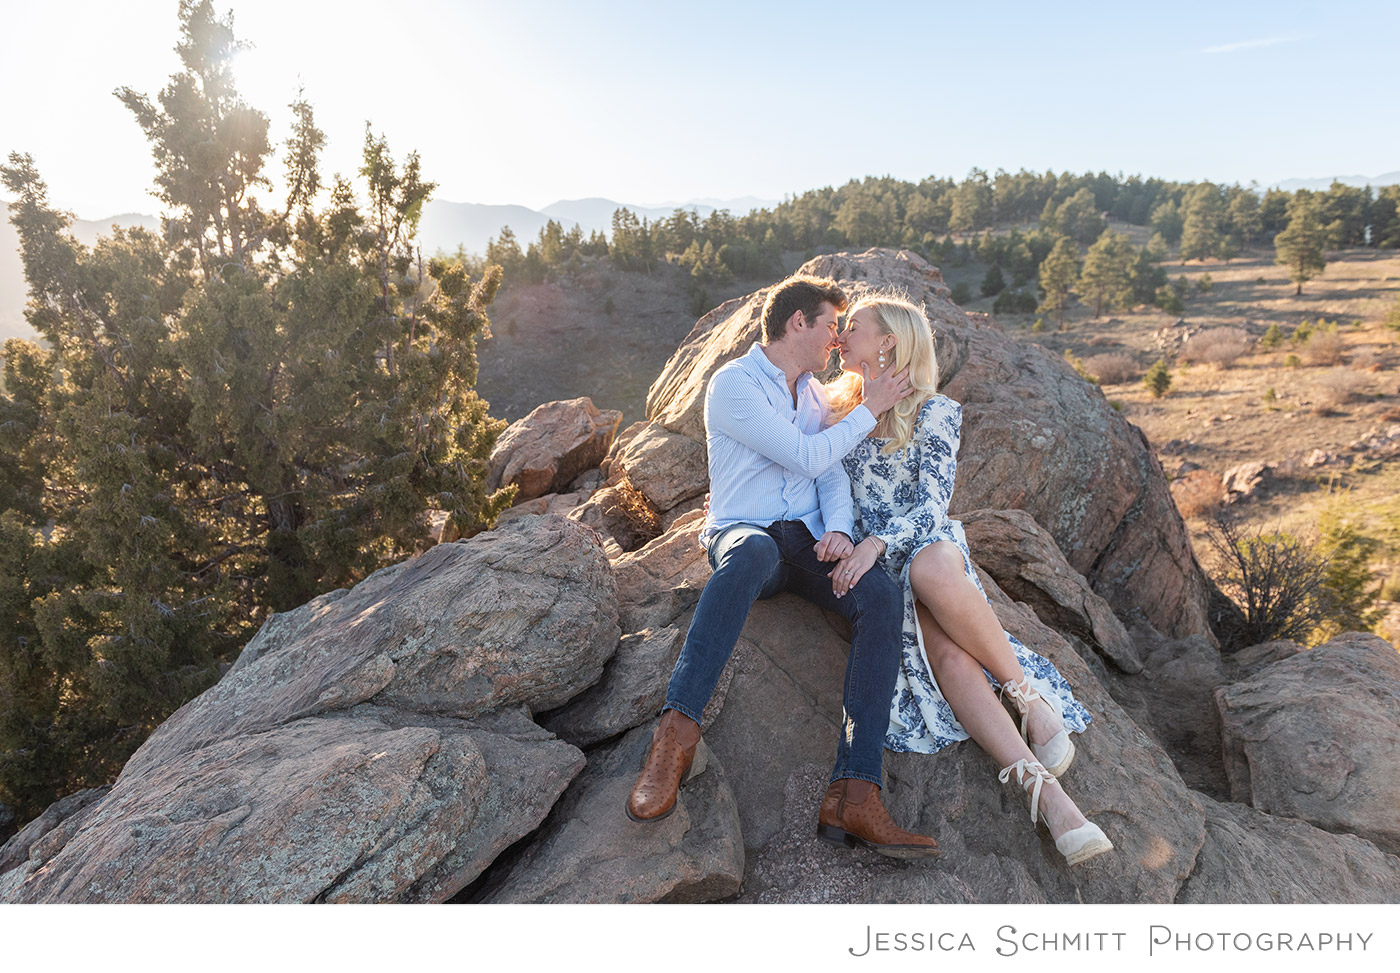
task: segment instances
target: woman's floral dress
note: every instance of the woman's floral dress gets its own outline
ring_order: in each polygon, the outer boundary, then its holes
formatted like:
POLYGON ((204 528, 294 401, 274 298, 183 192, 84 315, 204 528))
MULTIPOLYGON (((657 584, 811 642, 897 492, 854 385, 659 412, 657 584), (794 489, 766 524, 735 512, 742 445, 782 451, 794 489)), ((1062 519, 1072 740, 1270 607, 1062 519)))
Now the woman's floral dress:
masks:
MULTIPOLYGON (((888 546, 882 562, 886 571, 901 581, 904 593, 902 661, 885 746, 894 751, 934 752, 952 743, 969 738, 937 686, 925 652, 909 580, 909 565, 922 547, 941 540, 953 540, 963 553, 965 574, 986 598, 971 560, 962 525, 948 516, 960 439, 961 405, 943 395, 935 395, 920 408, 912 442, 901 451, 883 453, 887 439, 864 438, 843 460, 851 481, 856 511, 856 542, 875 534, 888 546)), ((1036 690, 1059 705, 1066 730, 1081 732, 1092 718, 1074 698, 1070 686, 1050 661, 1031 651, 1009 633, 1007 637, 1036 690)), ((987 672, 992 689, 1000 689, 996 680, 987 672)))

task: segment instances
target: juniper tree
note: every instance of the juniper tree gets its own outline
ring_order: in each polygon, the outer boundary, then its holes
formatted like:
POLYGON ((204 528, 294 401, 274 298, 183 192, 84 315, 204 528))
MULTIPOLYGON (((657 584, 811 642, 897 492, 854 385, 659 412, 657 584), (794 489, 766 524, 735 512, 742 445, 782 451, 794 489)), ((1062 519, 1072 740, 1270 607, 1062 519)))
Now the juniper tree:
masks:
POLYGON ((238 42, 208 1, 181 3, 181 70, 153 101, 126 88, 117 93, 147 134, 157 169, 156 190, 167 212, 161 233, 120 229, 88 250, 67 232, 72 217, 53 208, 32 158, 14 153, 0 172, 10 193, 30 294, 27 317, 52 350, 11 342, 0 412, 17 420, 0 439, 4 469, 0 492, 0 682, 0 799, 32 814, 63 790, 104 781, 162 718, 205 686, 271 610, 285 610, 411 553, 428 541, 428 509, 446 510, 464 531, 490 522, 508 498, 484 490, 489 452, 501 427, 475 393, 475 347, 501 276, 495 267, 474 282, 458 262, 421 260, 412 246, 420 212, 434 186, 423 179, 416 154, 396 163, 383 139, 366 132, 359 190, 343 178, 323 188, 316 163, 324 139, 307 104, 298 100, 286 153, 287 199, 267 205, 268 118, 243 102, 232 86, 228 62, 238 42))

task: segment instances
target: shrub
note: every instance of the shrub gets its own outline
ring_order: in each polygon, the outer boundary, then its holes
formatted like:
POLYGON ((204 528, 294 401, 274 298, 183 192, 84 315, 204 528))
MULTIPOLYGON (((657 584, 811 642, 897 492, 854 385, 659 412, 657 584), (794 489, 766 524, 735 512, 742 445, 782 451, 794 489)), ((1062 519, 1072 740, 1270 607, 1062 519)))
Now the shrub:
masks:
POLYGON ((1317 378, 1313 395, 1315 406, 1324 411, 1330 411, 1351 403, 1360 397, 1363 381, 1359 375, 1340 366, 1325 373, 1317 378))
POLYGON ((1079 376, 1092 384, 1096 384, 1096 379, 1086 370, 1084 362, 1082 359, 1072 354, 1071 350, 1067 349, 1064 352, 1064 357, 1067 363, 1071 365, 1079 376))
POLYGON ((1181 353, 1182 360, 1194 363, 1209 363, 1227 369, 1240 357, 1249 351, 1251 341, 1247 333, 1243 329, 1235 327, 1221 327, 1202 331, 1188 340, 1181 353))
POLYGON ((1170 485, 1171 494, 1179 512, 1185 517, 1191 518, 1200 517, 1211 513, 1220 507, 1223 502, 1224 492, 1223 480, 1220 476, 1208 470, 1198 469, 1190 472, 1172 481, 1170 485))
POLYGON ((1289 340, 1292 345, 1299 346, 1307 342, 1315 329, 1314 323, 1304 320, 1295 329, 1289 340))
POLYGON ((1364 349, 1354 354, 1349 361, 1350 367, 1357 371, 1379 371, 1381 367, 1379 357, 1373 349, 1364 349))
POLYGON ((1392 330, 1400 331, 1400 295, 1397 295, 1396 300, 1389 310, 1382 322, 1385 327, 1392 330))
POLYGON ((1184 311, 1185 305, 1183 300, 1174 288, 1168 285, 1163 285, 1157 289, 1153 302, 1156 306, 1170 314, 1179 314, 1184 311))
POLYGON ((1277 393, 1273 387, 1268 387, 1263 396, 1263 400, 1265 404, 1272 407, 1277 400, 1277 393))
POLYGON ((1214 515, 1206 538, 1219 560, 1216 584, 1240 609, 1244 617, 1239 633, 1232 633, 1230 648, 1237 649, 1277 639, 1303 640, 1326 618, 1327 597, 1324 593, 1329 562, 1312 544, 1287 533, 1248 532, 1223 513, 1214 515))
POLYGON ((1335 510, 1331 509, 1323 513, 1319 521, 1318 553, 1327 561, 1322 589, 1324 604, 1323 618, 1311 635, 1314 644, 1319 644, 1344 631, 1370 631, 1381 614, 1374 606, 1377 599, 1371 562, 1379 547, 1378 541, 1361 533, 1335 510))
POLYGON ((1260 346, 1268 350, 1272 350, 1283 342, 1283 334, 1277 323, 1272 323, 1260 340, 1260 346))
POLYGON ((1315 329, 1301 349, 1302 356, 1310 365, 1333 365, 1341 363, 1344 344, 1342 337, 1334 325, 1321 324, 1315 329))
POLYGON ((1018 291, 1009 291, 1003 290, 995 299, 992 309, 994 314, 1008 313, 1023 314, 1034 313, 1038 302, 1034 295, 1018 291))
POLYGON ((1172 380, 1167 366, 1164 360, 1160 359, 1149 368, 1143 379, 1143 384, 1153 394, 1154 398, 1160 398, 1169 390, 1172 380))
POLYGON ((951 294, 951 300, 958 305, 963 305, 971 301, 971 292, 969 287, 966 282, 960 282, 953 286, 951 294))
POLYGON ((1302 363, 1302 361, 1298 355, 1290 353, 1285 360, 1285 366, 1291 368, 1298 368, 1302 363))
POLYGON ((1197 280, 1195 284, 1196 290, 1201 294, 1210 293, 1213 289, 1213 279, 1207 271, 1201 275, 1197 280))
POLYGON ((1094 355, 1084 362, 1085 370, 1101 384, 1121 384, 1135 380, 1141 372, 1131 355, 1121 352, 1094 355))
POLYGON ((1045 331, 1046 325, 1043 317, 1037 317, 1032 325, 1031 330, 1034 333, 1041 333, 1045 331))

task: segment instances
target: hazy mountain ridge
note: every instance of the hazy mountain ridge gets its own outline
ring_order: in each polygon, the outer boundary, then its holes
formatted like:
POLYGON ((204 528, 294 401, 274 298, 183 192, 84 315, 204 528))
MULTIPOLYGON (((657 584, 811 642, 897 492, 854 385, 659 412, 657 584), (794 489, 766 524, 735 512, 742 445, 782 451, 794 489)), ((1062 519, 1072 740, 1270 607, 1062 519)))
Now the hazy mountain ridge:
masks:
POLYGON ((1372 177, 1356 175, 1342 175, 1309 179, 1295 178, 1282 181, 1274 187, 1287 192, 1294 192, 1300 189, 1315 190, 1328 190, 1334 181, 1349 186, 1360 188, 1368 186, 1377 187, 1396 184, 1400 184, 1400 169, 1372 177))
MULTIPOLYGON (((641 218, 655 221, 669 216, 676 208, 695 209, 703 218, 718 208, 728 208, 738 216, 755 208, 775 204, 751 196, 729 201, 712 199, 672 205, 642 206, 597 197, 577 200, 559 200, 538 211, 524 206, 431 200, 424 206, 419 232, 424 253, 453 252, 460 246, 469 252, 484 254, 488 240, 499 235, 502 227, 509 226, 524 248, 551 219, 559 220, 567 229, 577 223, 586 236, 597 230, 610 233, 612 215, 618 208, 627 208, 641 218)), ((27 295, 17 233, 7 219, 0 222, 0 342, 10 337, 36 338, 23 315, 27 295)), ((73 233, 82 244, 92 246, 100 236, 110 235, 113 226, 140 226, 158 230, 160 218, 147 214, 125 213, 98 220, 74 220, 73 233)))

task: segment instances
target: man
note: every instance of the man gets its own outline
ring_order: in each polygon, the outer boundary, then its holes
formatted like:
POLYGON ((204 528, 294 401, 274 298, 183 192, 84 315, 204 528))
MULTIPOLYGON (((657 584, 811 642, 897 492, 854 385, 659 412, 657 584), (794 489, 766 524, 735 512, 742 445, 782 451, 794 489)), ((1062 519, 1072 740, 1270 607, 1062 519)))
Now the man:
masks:
POLYGON ((710 507, 702 536, 714 572, 702 594, 669 685, 665 706, 646 764, 628 799, 627 814, 635 821, 657 821, 670 813, 701 736, 699 721, 754 601, 789 590, 850 620, 854 634, 846 674, 836 764, 819 814, 818 835, 851 846, 860 844, 894 858, 928 857, 938 852, 935 840, 898 829, 879 799, 883 749, 900 656, 903 601, 898 585, 882 571, 868 571, 843 598, 834 596, 830 565, 852 551, 853 515, 849 483, 840 460, 908 390, 906 374, 866 378, 864 403, 829 429, 823 429, 828 410, 824 391, 811 373, 824 369, 835 343, 837 315, 847 307, 846 295, 832 281, 793 276, 772 289, 762 311, 763 339, 744 356, 721 367, 710 380, 705 407, 711 493, 710 507))

